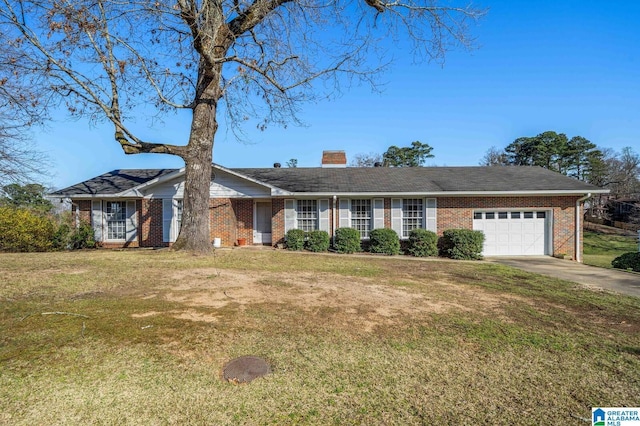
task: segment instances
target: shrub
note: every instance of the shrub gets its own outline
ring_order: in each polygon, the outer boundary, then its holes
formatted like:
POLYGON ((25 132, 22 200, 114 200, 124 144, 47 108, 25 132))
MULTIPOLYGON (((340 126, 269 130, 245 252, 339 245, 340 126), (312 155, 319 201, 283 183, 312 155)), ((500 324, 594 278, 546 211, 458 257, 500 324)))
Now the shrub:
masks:
POLYGON ((0 251, 24 252, 41 251, 46 251, 53 248, 53 239, 55 232, 55 227, 52 221, 48 217, 37 214, 27 209, 7 207, 0 207, 0 251))
POLYGON ((418 228, 411 231, 409 235, 409 239, 407 251, 414 256, 419 257, 438 256, 438 248, 437 246, 438 238, 436 233, 425 229, 418 228))
POLYGON ((93 227, 90 224, 85 222, 81 222, 78 228, 74 228, 70 236, 70 248, 73 249, 96 248, 96 244, 93 227))
POLYGON ((400 253, 400 243, 398 235, 393 229, 385 228, 378 229, 370 230, 370 247, 369 249, 371 253, 380 253, 390 255, 395 255, 400 253))
POLYGON ((360 241, 360 234, 358 230, 351 228, 337 228, 335 234, 335 243, 334 243, 336 251, 340 253, 352 253, 357 252, 361 250, 360 241))
POLYGON ((324 252, 328 250, 330 245, 330 239, 329 235, 326 231, 320 230, 310 231, 307 235, 306 247, 309 251, 316 252, 324 252))
POLYGON ((612 267, 620 269, 630 269, 636 272, 640 272, 640 252, 629 252, 615 258, 612 262, 612 267))
POLYGON ((454 259, 467 260, 481 259, 484 240, 484 233, 481 231, 476 231, 465 229, 451 229, 444 231, 441 243, 441 253, 446 256, 450 257, 454 259))
POLYGON ((299 251, 304 249, 305 241, 305 231, 298 229, 292 229, 287 232, 285 237, 286 239, 286 246, 288 250, 299 251))
POLYGON ((94 231, 90 224, 84 221, 80 222, 79 226, 76 227, 75 220, 71 214, 62 214, 57 216, 59 225, 53 237, 52 245, 54 249, 62 250, 71 249, 75 249, 96 248, 96 243, 94 237, 94 231))

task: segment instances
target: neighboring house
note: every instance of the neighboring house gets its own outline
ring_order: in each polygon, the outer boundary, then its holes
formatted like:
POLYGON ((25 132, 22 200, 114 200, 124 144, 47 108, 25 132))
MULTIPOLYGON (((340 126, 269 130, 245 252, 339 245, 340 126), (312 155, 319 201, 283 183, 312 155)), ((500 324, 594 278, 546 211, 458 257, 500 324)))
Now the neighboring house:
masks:
MULTIPOLYGON (((485 232, 484 255, 565 255, 581 261, 582 202, 591 195, 608 191, 539 167, 485 167, 347 168, 345 156, 325 154, 323 168, 248 168, 230 169, 213 164, 210 194, 210 241, 219 238, 223 246, 233 246, 242 238, 249 244, 283 244, 288 229, 326 230, 331 236, 338 227, 356 228, 364 240, 373 228, 392 228, 405 240, 413 228, 429 229, 441 235, 444 230, 454 228, 476 229, 485 232)), ((105 247, 149 247, 168 246, 176 240, 180 226, 184 183, 184 169, 116 170, 53 193, 54 196, 72 199, 74 214, 92 224, 97 239, 105 247)))

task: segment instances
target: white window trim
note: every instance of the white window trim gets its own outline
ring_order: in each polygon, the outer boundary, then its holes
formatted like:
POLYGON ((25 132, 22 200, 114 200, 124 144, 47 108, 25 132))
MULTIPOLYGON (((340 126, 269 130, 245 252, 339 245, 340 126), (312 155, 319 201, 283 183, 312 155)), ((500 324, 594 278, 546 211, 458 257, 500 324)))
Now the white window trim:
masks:
POLYGON ((127 235, 127 202, 120 200, 107 200, 103 203, 104 237, 104 242, 125 242, 127 235), (108 207, 112 203, 121 203, 124 213, 124 217, 122 220, 118 220, 118 222, 122 221, 124 224, 124 238, 109 238, 109 226, 110 222, 117 222, 114 220, 109 220, 107 211, 108 207))
POLYGON ((308 219, 299 219, 299 201, 316 201, 316 209, 315 226, 314 230, 322 230, 328 233, 330 232, 330 199, 310 199, 306 198, 304 199, 285 199, 285 233, 291 229, 300 229, 300 220, 310 220, 308 219))
POLYGON ((404 236, 404 223, 405 217, 404 204, 404 200, 413 199, 417 199, 422 200, 422 218, 419 228, 429 230, 433 232, 437 232, 437 198, 432 198, 409 197, 405 198, 391 198, 391 221, 392 229, 396 231, 400 239, 405 240, 409 238, 409 235, 404 236))

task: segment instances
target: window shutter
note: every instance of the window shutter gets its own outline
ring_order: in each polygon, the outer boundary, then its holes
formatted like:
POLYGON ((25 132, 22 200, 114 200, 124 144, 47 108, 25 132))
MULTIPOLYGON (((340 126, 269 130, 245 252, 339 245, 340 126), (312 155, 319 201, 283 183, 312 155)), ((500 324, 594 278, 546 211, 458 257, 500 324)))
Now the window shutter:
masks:
POLYGON ((318 220, 319 227, 318 229, 329 233, 329 199, 322 199, 318 201, 318 208, 319 212, 318 214, 319 222, 318 220))
POLYGON ((437 232, 437 202, 436 198, 427 198, 425 201, 424 224, 424 228, 430 231, 437 232))
POLYGON ((137 222, 136 205, 136 201, 126 201, 126 241, 131 242, 136 240, 137 232, 137 222))
POLYGON ((384 199, 373 199, 373 229, 381 229, 385 227, 384 220, 384 199))
POLYGON ((102 201, 92 201, 92 205, 91 218, 92 224, 94 231, 94 237, 97 242, 102 242, 104 238, 104 227, 103 220, 102 201))
POLYGON ((343 228, 347 228, 351 226, 350 219, 350 199, 342 199, 342 197, 339 201, 339 227, 343 228))
POLYGON ((296 204, 296 200, 291 199, 287 199, 285 202, 285 230, 284 228, 285 233, 290 230, 297 228, 297 219, 296 204))
POLYGON ((391 222, 392 228, 398 235, 401 239, 403 237, 402 214, 402 199, 396 198, 391 200, 391 222))
POLYGON ((172 203, 173 207, 172 211, 171 230, 171 241, 174 242, 177 240, 180 231, 180 227, 178 224, 178 199, 172 199, 172 203))
POLYGON ((163 215, 162 213, 163 221, 163 242, 171 242, 172 231, 173 205, 173 199, 163 199, 163 215))

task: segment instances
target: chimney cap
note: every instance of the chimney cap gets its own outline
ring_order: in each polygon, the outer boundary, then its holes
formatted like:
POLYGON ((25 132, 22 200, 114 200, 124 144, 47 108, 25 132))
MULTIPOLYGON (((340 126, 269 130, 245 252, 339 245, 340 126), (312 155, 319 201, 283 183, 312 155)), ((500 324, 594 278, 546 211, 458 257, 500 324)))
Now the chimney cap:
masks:
POLYGON ((276 163, 273 164, 273 167, 276 168, 281 168, 281 163, 276 162, 276 163))

